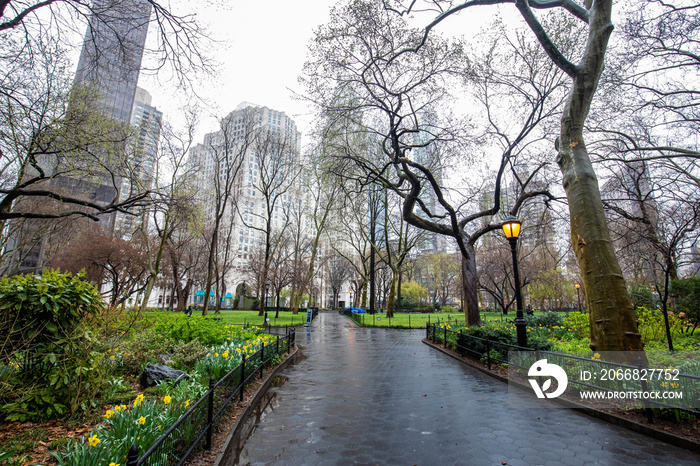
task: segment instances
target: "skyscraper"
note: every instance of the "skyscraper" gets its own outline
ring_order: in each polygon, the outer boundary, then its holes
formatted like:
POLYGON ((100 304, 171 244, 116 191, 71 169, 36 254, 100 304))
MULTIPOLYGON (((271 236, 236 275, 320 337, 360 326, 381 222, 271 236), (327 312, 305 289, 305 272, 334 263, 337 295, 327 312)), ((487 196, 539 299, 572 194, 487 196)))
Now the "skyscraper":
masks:
MULTIPOLYGON (((124 201, 135 193, 148 190, 152 187, 162 120, 162 113, 151 105, 152 97, 147 91, 141 88, 137 88, 136 95, 131 116, 131 124, 135 131, 132 135, 129 153, 130 159, 128 163, 131 172, 131 176, 123 180, 120 192, 120 201, 124 201)), ((115 230, 118 236, 128 238, 144 223, 144 208, 134 210, 134 216, 122 213, 117 213, 116 226, 115 230)))
MULTIPOLYGON (((128 176, 127 137, 151 12, 151 4, 144 0, 94 0, 74 81, 75 91, 70 103, 66 120, 79 127, 94 128, 92 140, 67 141, 77 149, 64 150, 58 158, 49 153, 39 161, 46 173, 55 173, 46 185, 58 195, 81 199, 102 206, 109 205, 118 200, 124 177, 128 176), (79 100, 82 87, 97 98, 87 102, 79 100), (104 125, 96 115, 105 116, 116 124, 104 125)), ((8 250, 15 249, 21 272, 39 272, 45 267, 56 247, 66 243, 68 238, 52 233, 42 232, 40 225, 30 224, 26 226, 28 236, 37 239, 31 242, 21 241, 19 237, 14 237, 8 250)), ((116 213, 97 214, 99 226, 109 233, 114 232, 116 213)), ((78 204, 64 205, 58 200, 48 200, 38 209, 79 210, 78 204)), ((88 136, 92 131, 86 130, 88 136)))
POLYGON ((244 102, 222 120, 222 130, 205 135, 203 144, 198 144, 190 150, 189 167, 197 176, 193 179, 205 207, 205 214, 211 218, 214 214, 214 186, 217 176, 220 180, 227 171, 238 173, 231 187, 231 198, 235 198, 239 212, 235 213, 228 210, 226 223, 232 225, 233 248, 235 259, 234 265, 240 272, 264 245, 264 227, 269 219, 272 232, 282 228, 288 219, 287 210, 297 197, 304 194, 289 188, 292 180, 286 178, 298 160, 300 152, 300 135, 293 120, 281 111, 244 102), (267 218, 265 191, 274 198, 274 209, 267 218))
POLYGON ((94 0, 93 5, 93 13, 89 21, 75 77, 75 85, 94 85, 100 96, 101 110, 116 121, 129 123, 135 96, 151 12, 151 4, 144 0, 94 0))

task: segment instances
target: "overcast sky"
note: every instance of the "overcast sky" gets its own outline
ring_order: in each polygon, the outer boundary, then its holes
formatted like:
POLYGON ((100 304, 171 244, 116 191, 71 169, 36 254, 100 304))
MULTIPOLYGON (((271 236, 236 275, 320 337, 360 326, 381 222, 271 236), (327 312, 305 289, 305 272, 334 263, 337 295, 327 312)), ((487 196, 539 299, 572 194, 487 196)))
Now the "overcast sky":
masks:
MULTIPOLYGON (((292 98, 292 90, 300 91, 297 80, 307 55, 307 46, 315 27, 328 21, 328 10, 335 0, 270 0, 263 2, 239 0, 222 5, 212 6, 197 14, 198 21, 207 26, 217 44, 210 54, 220 65, 218 74, 212 81, 202 82, 197 85, 197 93, 215 105, 211 110, 214 115, 224 116, 242 102, 246 101, 283 111, 296 120, 299 130, 306 131, 309 119, 306 104, 292 98)), ((187 100, 187 96, 175 93, 172 87, 163 84, 151 76, 142 75, 139 85, 148 91, 153 97, 153 105, 164 112, 166 119, 177 123, 177 108, 187 100)), ((216 129, 216 122, 211 118, 204 122, 199 132, 200 136, 216 129)), ((194 8, 198 5, 188 1, 189 8, 194 8)), ((189 13, 186 7, 175 11, 189 13)))
MULTIPOLYGON (((196 12, 198 20, 207 27, 218 44, 209 54, 221 65, 215 80, 198 83, 196 93, 213 103, 211 111, 216 116, 225 116, 242 102, 246 101, 283 111, 295 120, 304 137, 311 120, 307 104, 293 98, 293 91, 302 92, 297 80, 307 56, 307 47, 315 29, 328 21, 330 9, 338 0, 270 0, 263 2, 236 0, 209 6, 196 12)), ((482 7, 465 11, 443 23, 437 30, 443 33, 457 35, 471 35, 486 24, 497 11, 515 14, 515 9, 510 4, 506 7, 482 7)), ((142 75, 139 85, 150 92, 153 97, 153 105, 164 112, 166 120, 178 123, 177 109, 188 99, 186 95, 175 94, 171 86, 164 85, 152 77, 142 75)), ((190 14, 200 4, 177 1, 173 8, 177 14, 190 14)), ((217 130, 214 117, 203 122, 198 131, 199 143, 205 133, 217 130)), ((433 14, 428 14, 415 21, 414 26, 425 26, 432 18, 433 14)))

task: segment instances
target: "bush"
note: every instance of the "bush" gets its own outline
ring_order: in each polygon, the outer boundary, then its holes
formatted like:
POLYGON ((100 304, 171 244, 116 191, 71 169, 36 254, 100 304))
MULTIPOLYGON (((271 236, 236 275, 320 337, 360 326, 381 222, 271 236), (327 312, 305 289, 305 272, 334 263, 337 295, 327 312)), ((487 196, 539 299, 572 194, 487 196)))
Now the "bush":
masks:
POLYGON ((210 346, 222 343, 229 336, 230 332, 227 325, 219 323, 215 320, 195 315, 189 317, 183 314, 178 314, 174 316, 170 313, 161 314, 157 315, 151 330, 160 337, 164 337, 176 342, 190 342, 196 339, 206 346, 210 346))
POLYGON ((563 326, 563 321, 562 317, 558 314, 550 311, 541 314, 533 315, 526 315, 525 318, 528 327, 537 327, 541 326, 545 327, 552 328, 556 326, 563 326))
POLYGON ((90 318, 97 316, 102 308, 101 296, 95 287, 84 280, 84 275, 63 274, 54 270, 45 270, 41 276, 30 275, 9 277, 0 280, 0 332, 8 336, 3 342, 0 362, 12 370, 3 372, 0 382, 0 414, 10 420, 24 420, 34 418, 48 418, 90 410, 95 404, 96 395, 107 385, 107 369, 104 363, 99 340, 95 335, 90 318))
POLYGON ((3 278, 0 282, 0 334, 8 337, 3 339, 0 355, 0 362, 7 362, 9 356, 45 345, 55 343, 73 331, 90 316, 97 316, 103 308, 100 292, 93 285, 85 280, 85 276, 82 272, 75 276, 68 273, 63 274, 56 270, 46 270, 40 275, 21 275, 3 278))
POLYGON ((590 317, 587 313, 577 312, 576 313, 572 313, 567 316, 564 322, 565 327, 579 339, 588 339, 590 336, 590 317))

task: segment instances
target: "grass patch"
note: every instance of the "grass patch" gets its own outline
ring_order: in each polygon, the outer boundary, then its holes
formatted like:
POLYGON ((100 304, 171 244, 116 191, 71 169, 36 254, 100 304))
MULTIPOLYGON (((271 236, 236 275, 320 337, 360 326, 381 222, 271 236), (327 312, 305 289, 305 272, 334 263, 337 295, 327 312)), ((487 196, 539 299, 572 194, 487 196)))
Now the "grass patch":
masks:
MULTIPOLYGON (((221 318, 223 323, 239 326, 252 326, 263 327, 265 320, 265 316, 258 316, 259 311, 255 310, 245 311, 247 310, 223 310, 218 314, 214 315, 213 311, 208 313, 208 318, 221 318)), ((295 315, 290 311, 280 311, 278 317, 276 311, 268 311, 269 325, 277 327, 303 325, 306 321, 306 311, 300 311, 295 315)))

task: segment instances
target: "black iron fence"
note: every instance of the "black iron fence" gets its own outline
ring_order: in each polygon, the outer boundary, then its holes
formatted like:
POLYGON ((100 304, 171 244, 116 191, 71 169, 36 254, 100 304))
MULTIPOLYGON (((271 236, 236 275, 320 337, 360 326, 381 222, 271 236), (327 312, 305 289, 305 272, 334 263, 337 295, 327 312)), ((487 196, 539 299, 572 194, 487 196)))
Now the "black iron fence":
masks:
POLYGON ((138 445, 132 445, 127 457, 127 466, 155 465, 184 465, 192 454, 203 448, 210 450, 213 433, 222 420, 232 403, 243 400, 246 385, 257 376, 262 377, 264 368, 272 363, 276 356, 289 352, 295 345, 295 331, 292 327, 288 333, 278 336, 275 342, 263 346, 255 353, 247 357, 243 356, 241 363, 218 381, 211 378, 209 384, 209 390, 196 402, 146 451, 139 457, 138 445))
MULTIPOLYGON (((426 324, 426 339, 455 351, 461 356, 474 358, 486 363, 490 371, 494 364, 507 365, 509 369, 509 374, 526 378, 530 367, 537 361, 545 358, 549 364, 556 364, 564 369, 569 379, 569 384, 581 392, 601 392, 610 393, 622 391, 639 394, 632 403, 635 407, 643 407, 650 422, 653 408, 668 409, 700 416, 700 412, 697 408, 700 401, 700 376, 682 373, 673 369, 650 369, 640 360, 634 365, 620 363, 542 350, 527 348, 466 334, 462 330, 453 331, 444 323, 426 324), (667 392, 672 390, 683 393, 683 398, 667 399, 654 399, 644 394, 654 392, 667 392), (514 358, 507 357, 510 351, 516 351, 518 356, 514 358), (582 374, 592 374, 588 380, 583 380, 582 374), (594 377, 593 374, 606 374, 606 377, 594 377)), ((595 400, 591 395, 588 399, 595 400)), ((608 398, 603 395, 600 399, 608 398)))

